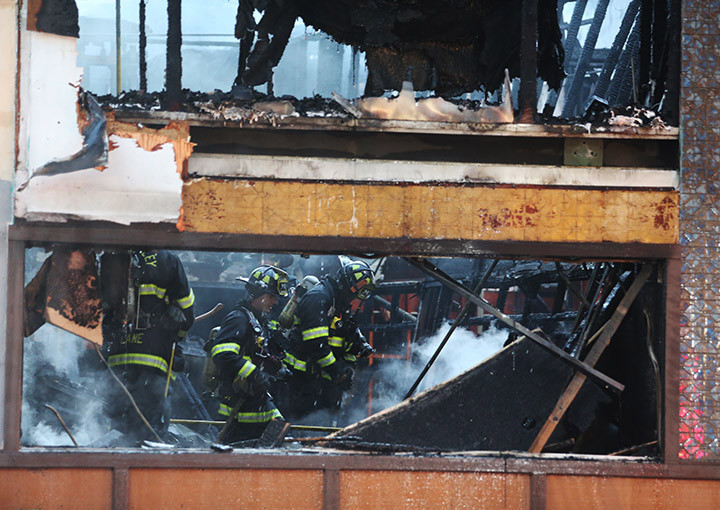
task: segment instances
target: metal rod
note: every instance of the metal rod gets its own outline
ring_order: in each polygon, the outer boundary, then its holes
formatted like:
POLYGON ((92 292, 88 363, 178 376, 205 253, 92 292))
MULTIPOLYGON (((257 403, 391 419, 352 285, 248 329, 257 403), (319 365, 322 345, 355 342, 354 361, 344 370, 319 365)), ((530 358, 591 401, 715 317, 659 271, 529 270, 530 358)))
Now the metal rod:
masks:
POLYGON ((158 442, 163 442, 163 441, 142 413, 132 395, 127 388, 110 367, 101 352, 99 344, 93 344, 103 363, 115 380, 121 387, 130 400, 134 408, 143 422, 156 438, 158 442))
MULTIPOLYGON (((403 400, 409 398, 414 392, 439 355, 452 334, 461 323, 470 309, 471 300, 467 300, 465 304, 450 328, 434 353, 406 395, 403 400)), ((477 293, 482 289, 498 262, 498 259, 495 259, 481 280, 475 288, 474 292, 477 293)))
POLYGON ((417 318, 413 315, 405 310, 376 295, 374 295, 373 299, 386 309, 392 311, 397 311, 403 318, 409 322, 417 322, 417 318))
MULTIPOLYGON (((215 420, 182 419, 170 419, 170 423, 205 425, 224 425, 227 421, 215 420)), ((324 432, 335 432, 343 429, 340 427, 318 426, 302 425, 290 425, 290 429, 297 430, 315 431, 324 432)))
POLYGON ((46 404, 43 405, 52 411, 56 416, 60 422, 65 431, 68 435, 76 447, 79 446, 73 435, 69 429, 61 416, 57 410, 53 406, 46 404))
POLYGON ((222 303, 217 303, 212 309, 196 317, 195 318, 196 323, 197 321, 205 319, 211 316, 225 307, 222 303))
POLYGON ((509 326, 523 334, 557 356, 564 361, 586 375, 590 377, 602 386, 607 387, 617 392, 623 392, 624 385, 593 368, 593 367, 575 358, 554 344, 525 327, 498 310, 489 303, 437 268, 424 259, 420 258, 414 259, 405 257, 406 261, 433 276, 447 286, 471 301, 509 326))
POLYGON ((583 304, 588 307, 590 306, 588 299, 578 290, 573 286, 567 276, 563 273, 561 265, 559 262, 555 262, 556 269, 558 274, 565 284, 568 289, 579 299, 580 299, 583 304))
POLYGON ((121 43, 121 0, 115 0, 115 39, 116 61, 116 95, 120 95, 121 91, 121 50, 122 52, 121 43))

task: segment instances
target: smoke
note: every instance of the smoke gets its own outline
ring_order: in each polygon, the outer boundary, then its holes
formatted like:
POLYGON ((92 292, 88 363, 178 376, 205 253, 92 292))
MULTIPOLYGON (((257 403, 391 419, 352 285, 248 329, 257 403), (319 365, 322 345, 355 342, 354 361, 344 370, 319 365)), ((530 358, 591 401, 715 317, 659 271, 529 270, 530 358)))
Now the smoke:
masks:
MULTIPOLYGON (((508 336, 507 332, 492 327, 478 335, 467 329, 457 328, 448 341, 414 393, 414 395, 450 379, 476 366, 501 349, 508 336)), ((402 362, 402 368, 398 361, 378 360, 374 362, 380 367, 373 372, 373 395, 371 407, 372 414, 400 403, 421 373, 451 327, 446 321, 433 336, 423 339, 413 349, 412 359, 410 363, 402 362)), ((345 410, 344 416, 349 424, 367 417, 369 408, 357 405, 345 410)))
POLYGON ((58 418, 46 405, 50 405, 58 411, 80 446, 92 446, 106 436, 110 430, 109 421, 105 415, 103 395, 107 394, 105 387, 107 380, 103 375, 99 359, 93 346, 85 340, 53 326, 46 324, 24 341, 22 419, 21 417, 22 444, 28 446, 73 446, 72 440, 62 427, 58 418))

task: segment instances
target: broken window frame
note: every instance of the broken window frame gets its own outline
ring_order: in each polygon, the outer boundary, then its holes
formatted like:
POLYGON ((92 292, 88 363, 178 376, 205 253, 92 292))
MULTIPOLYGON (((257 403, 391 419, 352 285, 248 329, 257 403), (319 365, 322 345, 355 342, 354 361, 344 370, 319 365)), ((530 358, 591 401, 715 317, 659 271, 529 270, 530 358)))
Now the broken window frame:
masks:
MULTIPOLYGON (((270 251, 318 252, 318 238, 298 238, 291 240, 268 236, 182 234, 129 228, 65 227, 15 226, 10 228, 9 267, 15 268, 8 277, 8 344, 6 356, 5 448, 0 458, 9 461, 18 453, 33 466, 37 460, 48 457, 41 447, 20 447, 20 416, 22 400, 22 366, 25 248, 33 246, 55 244, 83 247, 127 247, 144 246, 150 234, 155 239, 154 247, 182 250, 233 251, 270 251)), ((623 245, 556 243, 506 242, 408 241, 327 239, 322 254, 352 251, 380 255, 423 256, 465 256, 497 258, 581 259, 661 262, 665 270, 661 272, 665 285, 665 360, 663 394, 663 431, 660 440, 663 463, 678 463, 679 396, 677 390, 679 382, 679 294, 671 290, 680 288, 680 248, 673 245, 623 245)), ((183 453, 182 460, 145 452, 120 453, 122 457, 140 455, 137 465, 150 464, 171 467, 181 467, 198 462, 196 455, 209 460, 207 451, 183 453)), ((313 455, 302 455, 297 459, 278 462, 276 457, 259 454, 248 455, 264 459, 257 461, 262 466, 303 467, 317 465, 313 455)), ((61 465, 80 453, 68 448, 53 448, 52 458, 61 465)), ((84 451, 90 465, 113 465, 113 461, 105 456, 109 453, 91 453, 84 451)), ((209 465, 236 466, 238 461, 211 460, 209 465)), ((370 468, 382 466, 386 459, 375 464, 370 460, 360 462, 370 468)), ((417 458, 418 466, 433 465, 434 460, 417 458)), ((488 460, 473 460, 481 465, 488 460)), ((549 456, 562 460, 564 455, 549 456)), ((517 453, 517 458, 528 454, 517 453)), ((245 459, 247 454, 237 453, 245 459)))

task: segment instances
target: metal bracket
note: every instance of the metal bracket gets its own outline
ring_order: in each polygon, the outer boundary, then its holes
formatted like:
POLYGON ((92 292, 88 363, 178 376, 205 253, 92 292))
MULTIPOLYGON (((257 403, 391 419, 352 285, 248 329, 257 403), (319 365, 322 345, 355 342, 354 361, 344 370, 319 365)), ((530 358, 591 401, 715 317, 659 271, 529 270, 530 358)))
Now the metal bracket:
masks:
POLYGON ((567 166, 586 166, 601 167, 603 164, 603 140, 583 138, 566 138, 564 142, 564 158, 563 163, 567 166))

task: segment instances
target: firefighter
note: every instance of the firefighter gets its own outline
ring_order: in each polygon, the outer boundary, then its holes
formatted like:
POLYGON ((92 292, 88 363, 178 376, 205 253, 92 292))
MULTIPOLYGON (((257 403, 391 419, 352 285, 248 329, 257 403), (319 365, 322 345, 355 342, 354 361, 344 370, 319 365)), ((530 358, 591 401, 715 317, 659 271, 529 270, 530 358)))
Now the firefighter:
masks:
POLYGON ((288 275, 284 271, 274 266, 262 265, 252 271, 246 282, 247 298, 241 300, 232 312, 226 316, 211 344, 209 350, 218 374, 220 403, 219 414, 226 419, 232 418, 221 441, 227 444, 258 438, 272 419, 283 419, 269 392, 281 363, 270 363, 273 358, 269 355, 267 342, 268 334, 265 316, 277 302, 278 298, 287 296, 288 275))
POLYGON ((295 314, 295 324, 290 333, 290 346, 283 361, 290 368, 293 375, 288 386, 288 397, 283 404, 283 409, 291 419, 301 419, 317 408, 338 408, 343 391, 350 389, 354 378, 354 367, 358 356, 369 356, 373 351, 350 320, 350 307, 353 299, 366 300, 372 295, 376 287, 374 273, 367 263, 361 261, 345 262, 335 276, 325 276, 299 300, 295 314))
MULTIPOLYGON (((136 303, 131 326, 120 334, 111 335, 114 339, 109 346, 108 364, 119 376, 132 395, 138 407, 155 432, 160 435, 166 429, 169 418, 168 399, 165 394, 169 375, 172 370, 183 370, 184 361, 179 344, 194 322, 194 296, 181 261, 175 254, 165 250, 152 250, 131 252, 131 275, 136 303)), ((112 401, 124 404, 115 406, 113 415, 130 444, 147 439, 156 440, 156 435, 151 432, 125 396, 120 395, 112 401)))

